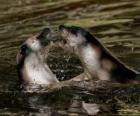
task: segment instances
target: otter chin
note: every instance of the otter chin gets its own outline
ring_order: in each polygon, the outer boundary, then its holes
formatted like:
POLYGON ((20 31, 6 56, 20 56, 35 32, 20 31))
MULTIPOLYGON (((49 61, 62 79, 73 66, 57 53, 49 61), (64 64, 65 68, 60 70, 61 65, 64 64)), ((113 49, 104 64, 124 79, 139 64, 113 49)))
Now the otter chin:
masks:
POLYGON ((28 84, 49 84, 58 82, 58 80, 51 70, 50 69, 46 62, 46 61, 51 44, 50 46, 50 44, 51 32, 49 28, 46 28, 41 31, 42 32, 34 36, 28 38, 21 46, 19 51, 18 52, 16 60, 17 62, 17 69, 19 80, 21 83, 28 84))
POLYGON ((84 69, 84 73, 83 73, 72 79, 73 80, 75 81, 79 81, 89 79, 102 80, 106 80, 114 82, 125 83, 135 83, 139 82, 140 79, 138 77, 137 78, 138 72, 131 69, 125 65, 118 59, 107 49, 97 40, 94 36, 84 29, 80 27, 74 26, 70 26, 60 25, 59 28, 61 35, 64 41, 64 45, 68 47, 69 45, 69 49, 72 49, 74 53, 78 56, 83 65, 84 69))

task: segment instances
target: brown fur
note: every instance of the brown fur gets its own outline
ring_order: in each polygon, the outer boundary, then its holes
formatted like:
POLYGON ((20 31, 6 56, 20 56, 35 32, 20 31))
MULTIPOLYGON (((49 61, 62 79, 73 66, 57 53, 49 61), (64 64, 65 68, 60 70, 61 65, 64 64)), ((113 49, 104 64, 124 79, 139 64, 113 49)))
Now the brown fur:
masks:
MULTIPOLYGON (((72 48, 77 48, 73 50, 78 56, 83 64, 85 71, 85 78, 95 78, 108 80, 123 83, 128 83, 132 82, 132 83, 136 82, 137 72, 131 69, 120 61, 120 60, 113 55, 112 55, 110 51, 103 46, 97 39, 88 32, 83 29, 84 28, 73 26, 70 27, 62 25, 59 28, 65 41, 66 41, 65 44, 70 46, 72 48), (83 52, 83 49, 86 49, 86 51, 84 50, 83 52), (89 47, 87 50, 86 47, 89 47), (92 60, 94 61, 91 61, 92 60)), ((80 77, 78 78, 82 77, 81 81, 82 79, 83 81, 83 73, 82 76, 80 75, 75 78, 80 77)))

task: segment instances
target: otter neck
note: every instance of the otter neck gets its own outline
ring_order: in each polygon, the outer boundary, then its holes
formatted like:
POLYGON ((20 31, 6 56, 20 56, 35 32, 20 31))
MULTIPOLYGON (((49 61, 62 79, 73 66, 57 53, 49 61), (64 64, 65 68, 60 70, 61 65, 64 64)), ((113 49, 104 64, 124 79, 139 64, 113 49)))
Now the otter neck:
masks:
MULTIPOLYGON (((99 68, 99 59, 98 59, 96 51, 93 49, 91 44, 83 44, 77 47, 77 54, 79 57, 81 61, 85 68, 85 70, 88 70, 91 74, 93 71, 93 66, 95 69, 94 70, 94 74, 99 68)), ((96 75, 95 73, 94 75, 96 75)))
POLYGON ((37 52, 34 52, 29 55, 27 57, 24 62, 24 66, 22 74, 24 75, 23 78, 23 79, 25 82, 26 83, 42 84, 49 84, 51 83, 58 82, 58 81, 55 76, 52 72, 48 66, 45 62, 45 60, 41 53, 37 52))
POLYGON ((91 79, 91 77, 95 79, 108 80, 109 78, 109 73, 105 71, 101 68, 101 63, 100 59, 101 55, 101 52, 99 47, 93 44, 89 44, 91 43, 87 44, 84 44, 80 46, 77 47, 77 54, 79 57, 84 67, 86 73, 88 72, 90 75, 89 79, 90 77, 91 79))

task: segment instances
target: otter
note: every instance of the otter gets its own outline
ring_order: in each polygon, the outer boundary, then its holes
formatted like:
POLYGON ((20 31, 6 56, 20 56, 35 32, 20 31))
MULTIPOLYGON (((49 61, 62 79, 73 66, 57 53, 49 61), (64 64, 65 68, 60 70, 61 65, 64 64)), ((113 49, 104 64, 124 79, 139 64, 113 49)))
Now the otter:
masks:
POLYGON ((53 73, 50 69, 46 62, 46 59, 48 55, 49 50, 51 46, 50 35, 51 37, 51 31, 49 28, 45 28, 40 34, 30 37, 21 45, 20 50, 17 55, 16 62, 17 60, 17 71, 19 79, 20 82, 26 84, 49 84, 59 82, 55 75, 53 73))
POLYGON ((63 40, 64 46, 65 46, 70 49, 78 56, 84 67, 84 73, 83 73, 72 79, 72 80, 77 81, 85 80, 88 79, 105 80, 122 83, 127 83, 132 82, 136 83, 138 82, 137 79, 138 72, 131 69, 125 65, 118 59, 114 56, 113 56, 111 52, 100 43, 94 36, 84 29, 80 27, 74 26, 70 26, 60 25, 59 28, 62 38, 63 36, 63 40))

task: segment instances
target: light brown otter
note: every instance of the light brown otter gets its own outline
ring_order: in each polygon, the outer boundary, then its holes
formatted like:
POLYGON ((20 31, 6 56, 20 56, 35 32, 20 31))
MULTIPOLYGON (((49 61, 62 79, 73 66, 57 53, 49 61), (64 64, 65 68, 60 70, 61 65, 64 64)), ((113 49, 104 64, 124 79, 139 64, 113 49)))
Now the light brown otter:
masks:
POLYGON ((68 48, 72 49, 78 56, 82 63, 84 67, 84 73, 83 73, 76 77, 71 80, 73 80, 78 81, 88 79, 93 79, 106 80, 123 83, 136 82, 137 82, 136 80, 137 78, 138 80, 136 71, 132 70, 125 65, 119 60, 110 53, 98 40, 87 31, 80 27, 72 26, 71 27, 69 26, 60 25, 59 28, 60 31, 64 41, 64 45, 68 48))
POLYGON ((17 70, 20 82, 27 84, 49 84, 58 82, 57 78, 56 77, 50 69, 46 62, 46 59, 48 55, 49 50, 51 46, 49 42, 50 36, 49 38, 51 32, 49 28, 45 28, 39 35, 33 36, 28 38, 23 44, 20 48, 20 50, 17 55, 17 70))

